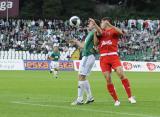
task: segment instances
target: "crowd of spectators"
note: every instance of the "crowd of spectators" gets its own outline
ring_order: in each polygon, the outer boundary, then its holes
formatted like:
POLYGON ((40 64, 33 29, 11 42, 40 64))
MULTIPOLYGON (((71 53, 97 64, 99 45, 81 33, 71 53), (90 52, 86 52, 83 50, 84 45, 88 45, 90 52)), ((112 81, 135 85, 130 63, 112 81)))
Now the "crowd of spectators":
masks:
POLYGON ((124 30, 127 33, 120 39, 119 44, 119 52, 122 60, 141 61, 156 61, 160 60, 160 20, 140 20, 142 19, 136 20, 131 19, 127 21, 115 21, 114 24, 124 30))
MULTIPOLYGON (((58 20, 34 20, 14 19, 9 19, 8 23, 6 20, 0 19, 0 51, 8 51, 12 49, 16 51, 28 51, 32 54, 37 53, 41 53, 46 54, 50 51, 52 50, 53 46, 59 46, 60 51, 66 53, 70 50, 74 50, 77 48, 67 42, 69 39, 76 38, 80 40, 84 40, 86 35, 86 27, 82 26, 78 28, 73 28, 68 25, 68 21, 58 20)), ((160 61, 160 21, 158 20, 133 20, 129 19, 131 20, 127 20, 119 21, 121 20, 116 20, 113 22, 115 26, 117 26, 124 30, 127 33, 120 39, 119 44, 119 53, 121 57, 122 60, 140 60, 144 61, 149 60, 153 60, 157 61, 159 59, 160 61)), ((70 53, 67 57, 69 58, 71 55, 70 53)))

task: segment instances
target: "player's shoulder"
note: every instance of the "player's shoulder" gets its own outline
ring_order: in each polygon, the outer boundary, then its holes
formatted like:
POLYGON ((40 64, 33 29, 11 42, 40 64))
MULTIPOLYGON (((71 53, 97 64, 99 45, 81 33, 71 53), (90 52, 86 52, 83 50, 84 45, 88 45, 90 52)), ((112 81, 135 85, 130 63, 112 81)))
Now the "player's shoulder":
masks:
POLYGON ((95 32, 92 31, 88 32, 88 34, 85 39, 84 42, 88 41, 92 39, 94 35, 94 33, 95 32))
POLYGON ((116 29, 113 27, 111 28, 105 29, 105 34, 108 33, 112 34, 117 33, 116 29))
POLYGON ((89 33, 92 35, 94 35, 94 32, 96 31, 90 31, 89 33))
POLYGON ((88 36, 94 36, 94 31, 89 31, 88 34, 88 36))
POLYGON ((102 30, 102 35, 104 35, 109 32, 109 29, 107 28, 102 30))
POLYGON ((117 32, 115 28, 113 27, 111 31, 113 32, 117 32))

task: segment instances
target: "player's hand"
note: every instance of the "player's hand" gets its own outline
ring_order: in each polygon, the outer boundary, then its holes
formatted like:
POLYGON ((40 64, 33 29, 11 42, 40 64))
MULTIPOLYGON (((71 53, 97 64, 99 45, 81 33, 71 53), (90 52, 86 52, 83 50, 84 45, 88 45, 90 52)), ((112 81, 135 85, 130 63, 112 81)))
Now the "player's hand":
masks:
POLYGON ((75 43, 75 41, 76 40, 73 39, 69 40, 69 43, 75 43))
POLYGON ((124 36, 125 35, 128 33, 124 30, 122 30, 124 36))
POLYGON ((89 18, 89 21, 93 22, 94 26, 96 24, 95 20, 91 18, 89 18))
POLYGON ((70 43, 74 45, 78 42, 76 41, 78 40, 73 39, 69 40, 69 42, 70 43))
POLYGON ((112 27, 112 24, 107 20, 105 21, 108 26, 112 27))
POLYGON ((47 59, 49 60, 53 60, 52 59, 49 55, 47 59))

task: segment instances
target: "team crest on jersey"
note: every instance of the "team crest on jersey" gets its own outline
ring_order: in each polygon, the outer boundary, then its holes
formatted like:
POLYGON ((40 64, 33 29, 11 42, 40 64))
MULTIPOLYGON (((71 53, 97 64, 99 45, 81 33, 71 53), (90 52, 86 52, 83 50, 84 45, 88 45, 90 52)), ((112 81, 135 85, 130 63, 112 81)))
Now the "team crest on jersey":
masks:
POLYGON ((112 41, 110 40, 106 41, 102 41, 101 47, 105 45, 112 45, 112 41))

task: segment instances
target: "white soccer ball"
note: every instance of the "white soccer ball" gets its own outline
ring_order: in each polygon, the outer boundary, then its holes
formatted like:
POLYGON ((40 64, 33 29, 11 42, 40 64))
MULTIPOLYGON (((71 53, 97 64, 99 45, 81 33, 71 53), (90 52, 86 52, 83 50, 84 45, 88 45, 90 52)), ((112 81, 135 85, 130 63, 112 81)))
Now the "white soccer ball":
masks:
POLYGON ((75 27, 79 27, 81 22, 79 17, 77 16, 72 16, 69 20, 69 22, 70 26, 75 27))

